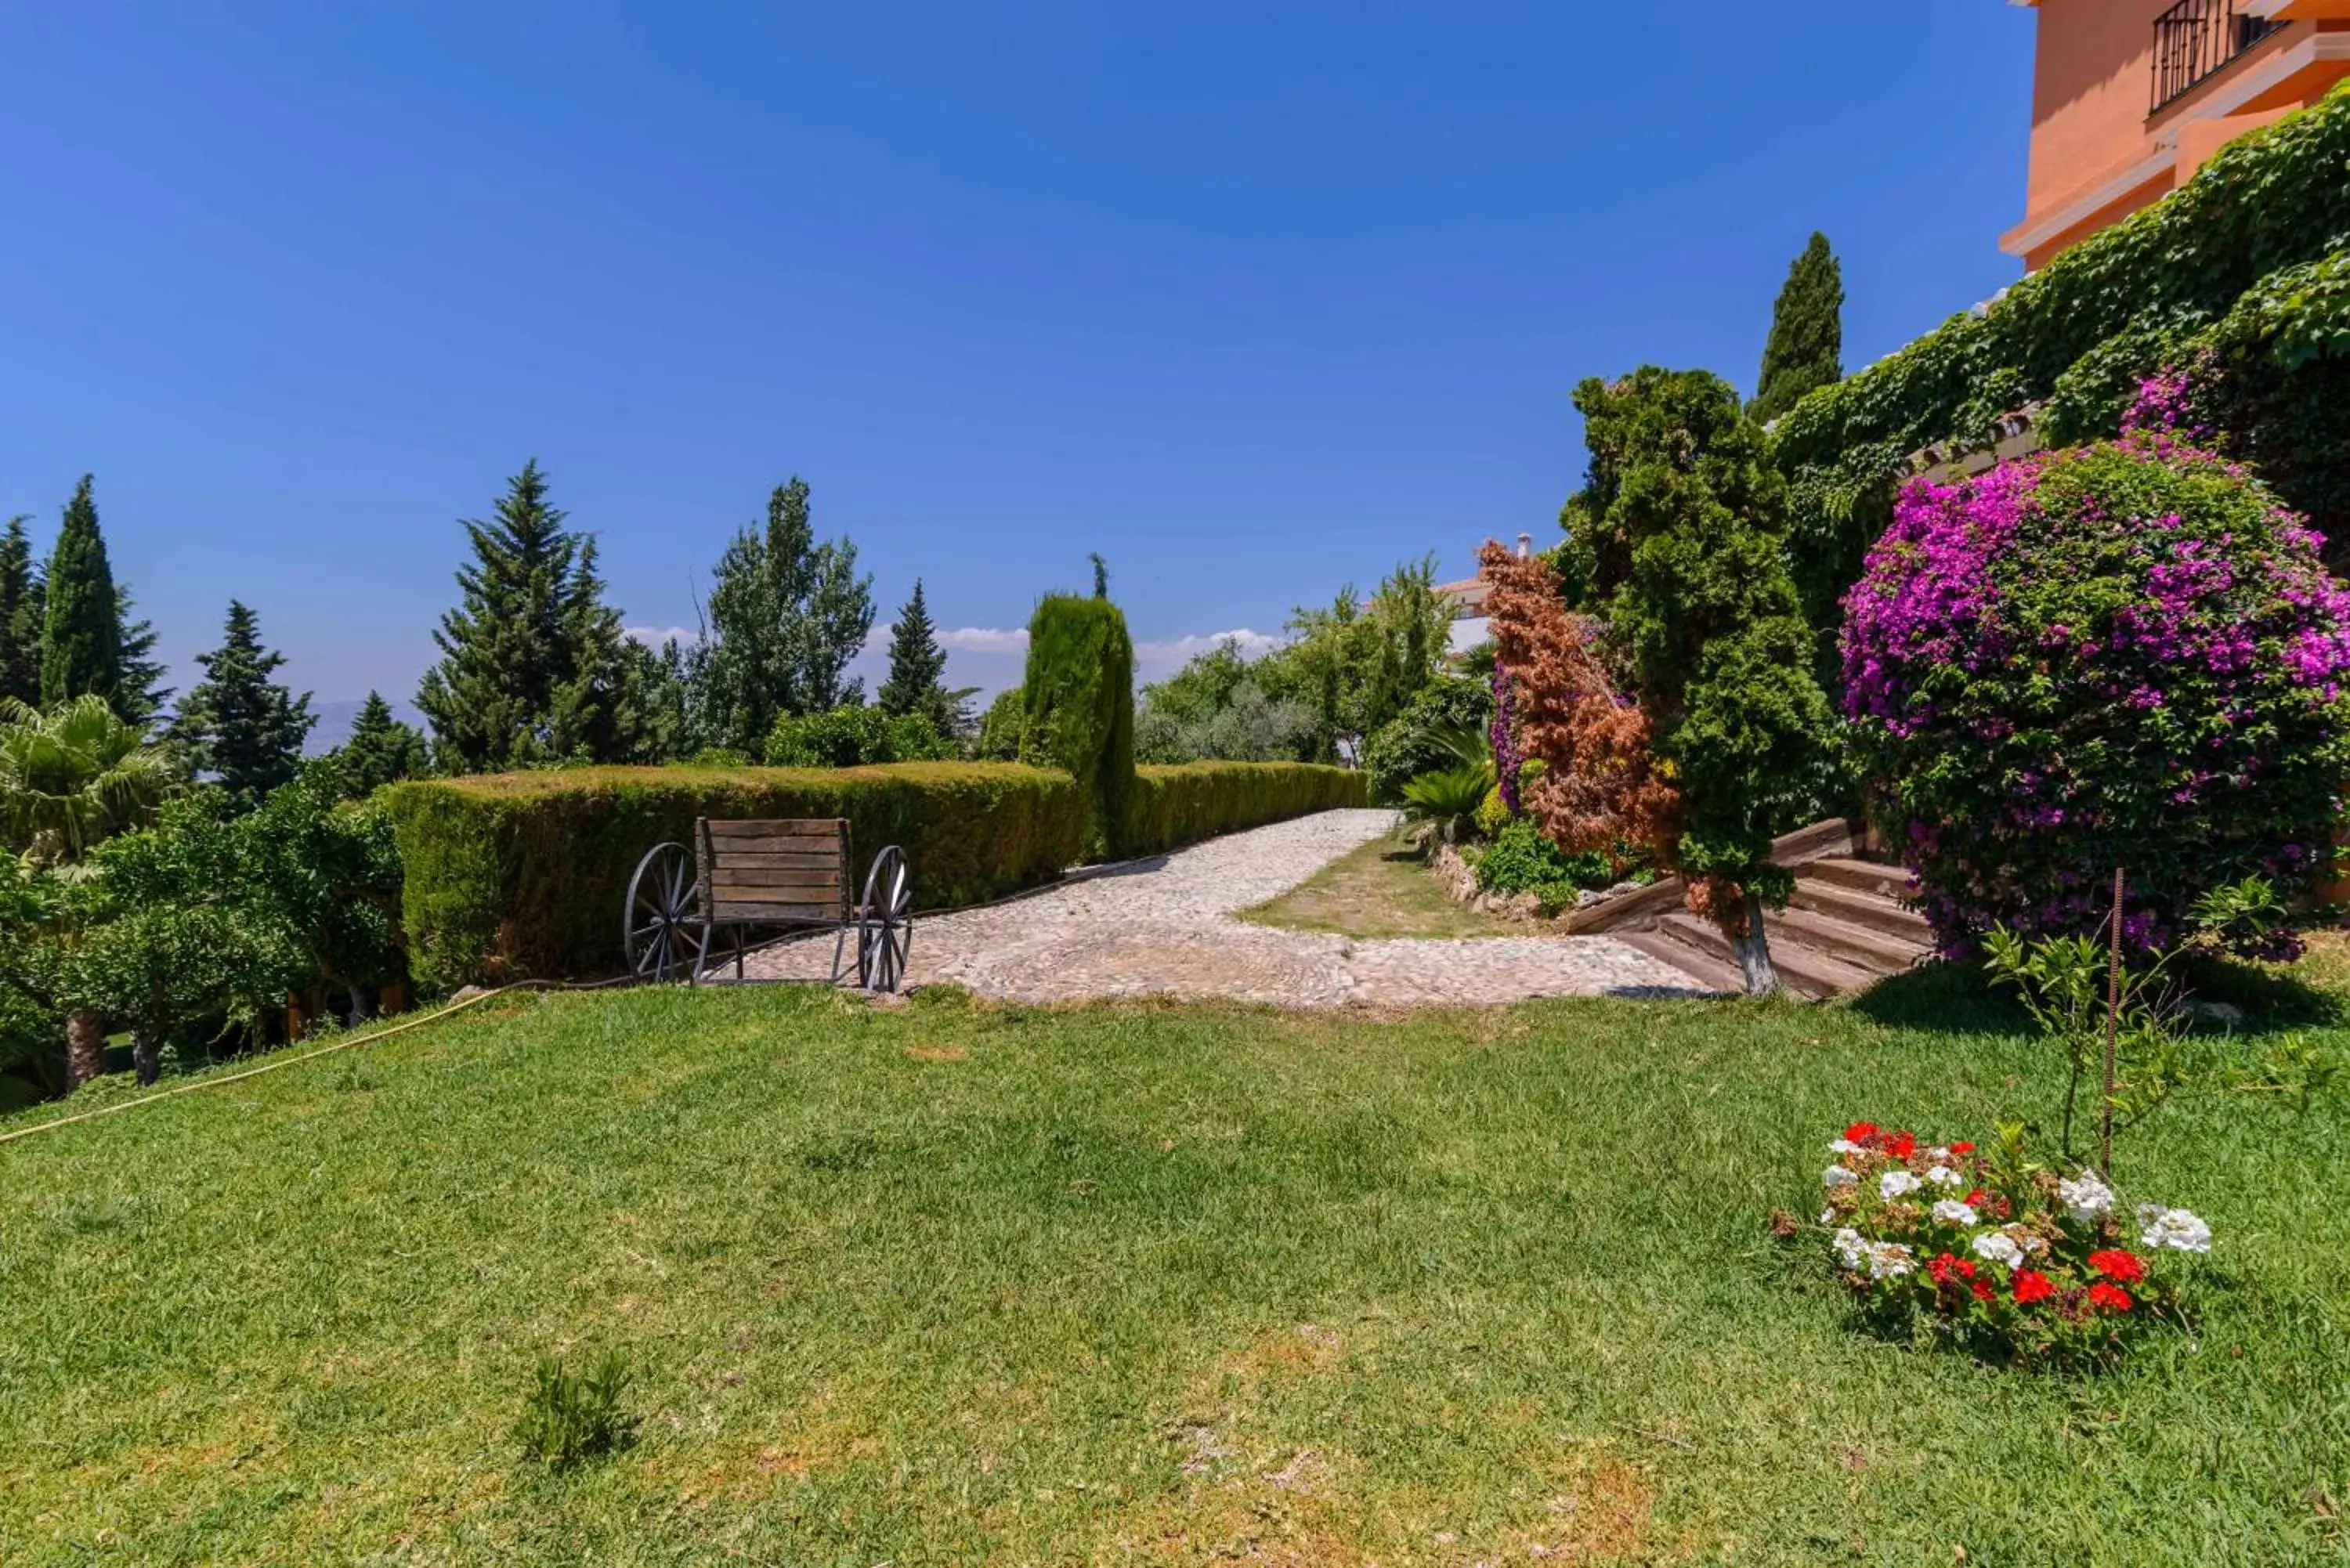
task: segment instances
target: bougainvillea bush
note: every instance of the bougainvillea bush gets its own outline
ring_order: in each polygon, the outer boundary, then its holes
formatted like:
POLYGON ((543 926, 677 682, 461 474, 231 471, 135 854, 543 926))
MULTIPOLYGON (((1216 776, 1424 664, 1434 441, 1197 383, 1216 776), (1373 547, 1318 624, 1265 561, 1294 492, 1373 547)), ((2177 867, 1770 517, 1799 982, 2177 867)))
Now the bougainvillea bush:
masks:
MULTIPOLYGON (((2319 564, 2320 538, 2245 472, 2170 431, 2141 428, 2120 440, 2026 459, 1957 484, 1912 483, 1847 599, 1842 669, 1856 742, 1946 951, 1961 954, 1999 924, 2030 936, 2090 931, 2106 917, 2115 867, 2127 870, 2125 939, 2137 950, 2170 945, 2204 894, 2260 875, 2286 900, 2326 875, 2350 758, 2350 596, 2319 564)), ((2268 956, 2288 956, 2290 933, 2276 934, 2268 956)), ((2176 389, 2154 388, 2150 407, 2176 389)))
POLYGON ((2126 1206, 2094 1168, 2065 1175, 2031 1163, 2015 1134, 1989 1153, 1963 1141, 1926 1147, 1914 1134, 1862 1121, 1831 1144, 1820 1226, 1830 1232, 1827 1250, 1835 1272, 1867 1316, 1887 1330, 1927 1330, 1985 1356, 2054 1365, 2084 1365, 2109 1359, 2154 1322, 2178 1318, 2178 1294, 2167 1255, 2208 1253, 2212 1239, 2209 1225, 2189 1211, 2158 1205, 2126 1206))

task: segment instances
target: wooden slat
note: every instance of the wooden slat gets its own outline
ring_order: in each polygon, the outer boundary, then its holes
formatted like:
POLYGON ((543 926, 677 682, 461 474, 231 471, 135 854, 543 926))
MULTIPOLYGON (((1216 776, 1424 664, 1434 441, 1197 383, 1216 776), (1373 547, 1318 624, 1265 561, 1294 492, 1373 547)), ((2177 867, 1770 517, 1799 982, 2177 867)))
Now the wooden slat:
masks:
POLYGON ((837 923, 842 918, 842 907, 837 900, 817 903, 757 903, 743 901, 732 902, 722 899, 714 902, 712 913, 718 921, 804 921, 829 924, 837 923))
POLYGON ((760 897, 762 890, 789 890, 820 897, 839 892, 843 883, 837 867, 829 870, 743 870, 723 862, 714 870, 710 880, 717 897, 724 898, 745 892, 760 897))
POLYGON ((837 870, 842 864, 843 857, 837 848, 778 851, 741 849, 730 846, 716 846, 718 864, 723 870, 837 870))
POLYGON ((712 840, 813 839, 836 841, 842 834, 843 823, 838 819, 796 820, 712 820, 706 824, 712 840))

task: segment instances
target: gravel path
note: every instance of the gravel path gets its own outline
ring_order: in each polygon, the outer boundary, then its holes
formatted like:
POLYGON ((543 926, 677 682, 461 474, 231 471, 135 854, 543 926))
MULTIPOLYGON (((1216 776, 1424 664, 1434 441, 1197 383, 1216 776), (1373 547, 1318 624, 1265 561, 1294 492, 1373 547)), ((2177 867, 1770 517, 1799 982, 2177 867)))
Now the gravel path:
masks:
MULTIPOLYGON (((1257 927, 1231 918, 1297 885, 1331 860, 1393 828, 1393 812, 1341 809, 1235 834, 993 907, 916 919, 909 984, 956 983, 990 998, 1033 1003, 1154 993, 1310 1007, 1500 1003, 1543 996, 1690 993, 1688 977, 1608 937, 1351 940, 1337 935, 1257 927)), ((763 980, 823 979, 835 946, 828 937, 784 944, 752 955, 748 976, 763 980)))

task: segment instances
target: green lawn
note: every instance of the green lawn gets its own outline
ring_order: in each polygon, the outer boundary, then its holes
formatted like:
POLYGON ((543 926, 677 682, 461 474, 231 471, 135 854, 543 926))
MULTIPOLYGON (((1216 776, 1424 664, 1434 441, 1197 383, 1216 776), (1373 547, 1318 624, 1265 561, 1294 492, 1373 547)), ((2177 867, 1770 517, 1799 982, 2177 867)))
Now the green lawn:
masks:
POLYGON ((1586 1002, 1371 1023, 1200 1006, 997 1011, 941 992, 886 1012, 806 990, 664 991, 541 999, 0 1148, 0 1562, 916 1563, 1250 1560, 1302 1564, 1573 1561, 1920 1563, 2339 1562, 2350 1478, 2350 1113, 2215 1096, 2169 1108, 2124 1153, 2123 1185, 2198 1209, 2220 1238, 2193 1288, 2206 1318, 2113 1376, 2066 1378, 1989 1369, 1856 1334, 1835 1292, 1764 1236, 1770 1209, 1814 1207, 1825 1140, 1854 1116, 1953 1134, 2052 1101, 2045 1054, 1963 990, 1928 976, 1861 1007, 1586 1002), (637 1445, 560 1479, 525 1466, 508 1437, 537 1357, 587 1361, 613 1347, 636 1367, 637 1445))
POLYGON ((1529 928, 1472 910, 1451 898, 1420 857, 1394 836, 1383 836, 1336 859, 1291 891, 1241 914, 1243 920, 1287 929, 1329 932, 1357 939, 1409 937, 1457 938, 1529 935, 1529 928))

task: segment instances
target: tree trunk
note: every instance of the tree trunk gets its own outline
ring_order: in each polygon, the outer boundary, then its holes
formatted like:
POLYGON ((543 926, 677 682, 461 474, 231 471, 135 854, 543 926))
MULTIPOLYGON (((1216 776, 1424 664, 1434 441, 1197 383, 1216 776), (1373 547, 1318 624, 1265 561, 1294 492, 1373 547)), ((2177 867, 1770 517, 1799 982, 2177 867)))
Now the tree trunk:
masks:
POLYGON ((138 1083, 143 1086, 153 1085, 160 1077, 161 1040, 154 1033, 143 1027, 136 1027, 133 1031, 133 1059, 138 1083))
POLYGON ((66 1023, 68 1092, 103 1074, 105 1067, 106 1038, 99 1015, 90 1009, 74 1009, 68 1013, 66 1023))
POLYGON ((1760 898, 1750 890, 1744 894, 1744 919, 1742 929, 1731 936, 1733 951, 1746 983, 1748 995, 1761 996, 1780 991, 1780 982, 1771 959, 1763 920, 1763 909, 1760 898))

